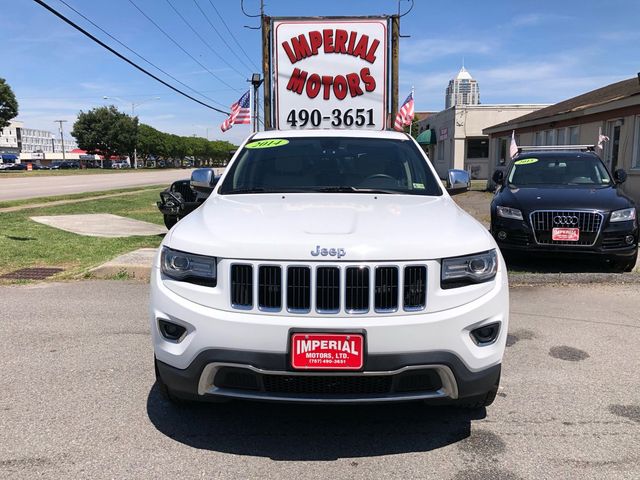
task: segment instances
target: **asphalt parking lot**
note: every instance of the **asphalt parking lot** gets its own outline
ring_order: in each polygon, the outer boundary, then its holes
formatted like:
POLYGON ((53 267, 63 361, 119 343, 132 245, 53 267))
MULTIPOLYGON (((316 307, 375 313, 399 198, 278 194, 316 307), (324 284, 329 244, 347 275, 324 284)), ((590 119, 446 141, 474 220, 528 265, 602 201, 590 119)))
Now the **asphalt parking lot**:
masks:
POLYGON ((638 312, 639 285, 603 285, 518 287, 512 289, 510 337, 504 363, 502 388, 493 406, 476 413, 413 404, 378 406, 331 407, 238 403, 177 408, 165 403, 154 385, 151 348, 146 316, 148 285, 130 282, 95 281, 0 287, 3 352, 0 362, 4 385, 0 398, 0 478, 274 478, 423 478, 456 479, 580 478, 637 479, 640 471, 640 316, 638 312))

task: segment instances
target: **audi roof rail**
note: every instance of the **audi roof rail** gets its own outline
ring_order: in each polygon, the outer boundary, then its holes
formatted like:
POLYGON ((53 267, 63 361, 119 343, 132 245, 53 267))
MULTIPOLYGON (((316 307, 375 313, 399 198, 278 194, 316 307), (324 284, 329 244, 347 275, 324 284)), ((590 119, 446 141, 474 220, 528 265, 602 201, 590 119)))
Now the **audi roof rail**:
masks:
POLYGON ((548 146, 522 146, 518 147, 518 152, 521 153, 527 151, 545 151, 549 150, 556 151, 595 151, 595 145, 550 145, 548 146))

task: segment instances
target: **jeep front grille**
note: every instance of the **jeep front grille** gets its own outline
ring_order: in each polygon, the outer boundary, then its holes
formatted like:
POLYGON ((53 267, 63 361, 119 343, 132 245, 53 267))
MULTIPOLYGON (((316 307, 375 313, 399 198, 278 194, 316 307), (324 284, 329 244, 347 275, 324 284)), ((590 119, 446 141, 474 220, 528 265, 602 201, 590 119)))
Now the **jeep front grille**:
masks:
POLYGON ((534 235, 534 239, 538 244, 551 245, 584 246, 593 246, 596 242, 602 226, 603 217, 602 213, 590 211, 562 211, 541 210, 530 213, 530 220, 534 235), (553 228, 579 228, 579 241, 552 240, 552 234, 553 228))
POLYGON ((280 312, 284 310, 291 314, 308 314, 313 311, 320 314, 361 314, 373 311, 379 314, 389 314, 402 310, 407 312, 424 310, 427 305, 427 265, 368 265, 348 264, 339 266, 318 264, 286 265, 256 264, 232 263, 230 271, 230 299, 232 308, 247 310, 257 309, 266 312, 280 312))

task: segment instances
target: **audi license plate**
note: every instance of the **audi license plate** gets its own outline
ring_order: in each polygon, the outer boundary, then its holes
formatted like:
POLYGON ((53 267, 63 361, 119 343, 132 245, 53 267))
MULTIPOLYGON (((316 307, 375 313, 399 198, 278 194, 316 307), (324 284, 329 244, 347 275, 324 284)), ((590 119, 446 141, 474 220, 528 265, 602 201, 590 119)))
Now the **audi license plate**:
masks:
POLYGON ((580 232, 579 228, 552 228, 552 241, 579 241, 580 232))
POLYGON ((359 370, 363 367, 364 359, 363 349, 364 343, 363 335, 355 334, 294 333, 291 337, 291 364, 294 369, 313 370, 359 370))

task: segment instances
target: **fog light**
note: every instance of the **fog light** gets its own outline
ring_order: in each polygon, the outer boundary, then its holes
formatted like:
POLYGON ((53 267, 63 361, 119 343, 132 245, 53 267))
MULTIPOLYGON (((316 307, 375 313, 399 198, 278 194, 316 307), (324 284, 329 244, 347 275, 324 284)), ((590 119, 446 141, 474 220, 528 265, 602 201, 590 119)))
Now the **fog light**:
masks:
POLYGON ((635 240, 633 235, 628 235, 625 237, 625 241, 627 245, 630 245, 634 243, 634 239, 635 240))
POLYGON ((181 341, 183 337, 186 332, 186 328, 180 325, 164 320, 158 320, 160 332, 166 339, 174 341, 181 341))
POLYGON ((497 323, 488 324, 473 330, 470 333, 472 339, 476 345, 482 346, 492 344, 497 338, 499 334, 500 328, 500 322, 495 322, 497 323))
POLYGON ((507 233, 504 231, 499 231, 497 235, 499 240, 505 240, 507 237, 507 233))

